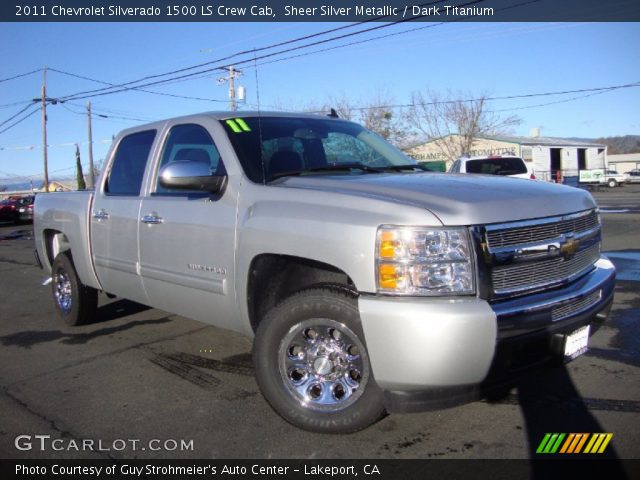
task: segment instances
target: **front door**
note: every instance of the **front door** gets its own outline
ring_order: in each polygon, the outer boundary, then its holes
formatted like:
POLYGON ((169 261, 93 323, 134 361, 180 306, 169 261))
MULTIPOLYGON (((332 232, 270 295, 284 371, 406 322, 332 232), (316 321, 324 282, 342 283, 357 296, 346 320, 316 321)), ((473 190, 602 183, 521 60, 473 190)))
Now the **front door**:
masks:
POLYGON ((140 269, 145 289, 153 306, 194 319, 221 326, 231 327, 234 323, 233 307, 235 303, 234 280, 234 244, 236 197, 229 187, 219 195, 212 196, 208 193, 178 190, 169 190, 161 186, 158 179, 161 168, 170 163, 184 161, 208 163, 213 174, 224 175, 225 169, 219 153, 209 133, 203 126, 196 124, 180 124, 170 129, 165 140, 159 165, 148 196, 144 197, 141 204, 139 230, 140 246, 140 269))

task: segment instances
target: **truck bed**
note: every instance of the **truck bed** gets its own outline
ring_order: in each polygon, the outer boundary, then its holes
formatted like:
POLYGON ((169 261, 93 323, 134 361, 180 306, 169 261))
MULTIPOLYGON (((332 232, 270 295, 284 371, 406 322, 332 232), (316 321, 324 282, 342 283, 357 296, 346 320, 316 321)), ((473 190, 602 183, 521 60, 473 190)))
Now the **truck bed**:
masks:
POLYGON ((75 268, 83 284, 96 288, 101 288, 94 271, 91 253, 89 231, 90 211, 93 200, 94 191, 75 191, 73 192, 61 192, 38 194, 35 199, 34 214, 34 236, 39 252, 46 252, 46 256, 41 254, 40 259, 46 271, 50 272, 52 263, 58 250, 57 246, 62 242, 68 243, 73 254, 75 268))

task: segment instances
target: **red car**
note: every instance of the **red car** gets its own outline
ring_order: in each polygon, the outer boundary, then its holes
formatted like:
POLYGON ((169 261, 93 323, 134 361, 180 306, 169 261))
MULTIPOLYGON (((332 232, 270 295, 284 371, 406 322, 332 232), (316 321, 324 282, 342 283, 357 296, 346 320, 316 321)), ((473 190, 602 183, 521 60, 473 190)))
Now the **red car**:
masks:
POLYGON ((33 210, 34 196, 17 197, 13 197, 5 200, 0 201, 0 221, 8 221, 17 224, 24 222, 28 222, 33 220, 33 210))

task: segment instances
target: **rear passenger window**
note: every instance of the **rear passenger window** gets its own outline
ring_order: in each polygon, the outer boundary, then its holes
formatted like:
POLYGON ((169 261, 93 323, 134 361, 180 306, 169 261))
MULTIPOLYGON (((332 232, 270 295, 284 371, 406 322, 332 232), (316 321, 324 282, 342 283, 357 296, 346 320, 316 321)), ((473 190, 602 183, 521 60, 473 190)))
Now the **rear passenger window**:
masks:
POLYGON ((168 189, 159 184, 159 180, 160 170, 165 166, 172 163, 189 161, 192 162, 200 162, 209 166, 212 175, 226 175, 225 170, 218 151, 211 137, 206 129, 200 125, 194 124, 186 124, 173 127, 170 131, 164 147, 160 164, 158 169, 155 190, 155 194, 174 194, 187 195, 191 193, 198 193, 202 194, 202 192, 192 192, 185 190, 176 190, 168 189))
POLYGON ((156 134, 156 130, 149 130, 132 134, 123 138, 117 148, 105 186, 105 193, 112 195, 120 195, 139 196, 145 169, 151 148, 156 134))
POLYGON ((493 158, 478 160, 471 160, 467 162, 466 167, 467 173, 489 174, 507 176, 505 175, 527 174, 527 168, 522 159, 518 158, 504 157, 506 158, 493 158))

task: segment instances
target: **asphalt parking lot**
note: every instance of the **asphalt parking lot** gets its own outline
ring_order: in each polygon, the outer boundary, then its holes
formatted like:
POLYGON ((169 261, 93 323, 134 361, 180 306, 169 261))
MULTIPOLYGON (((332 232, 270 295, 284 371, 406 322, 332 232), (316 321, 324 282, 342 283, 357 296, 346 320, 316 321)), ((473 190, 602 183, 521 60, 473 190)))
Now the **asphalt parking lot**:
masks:
POLYGON ((484 400, 434 412, 389 416, 367 430, 352 435, 330 436, 308 433, 292 427, 273 413, 258 391, 250 359, 250 339, 123 300, 103 297, 96 322, 76 329, 56 323, 49 287, 40 286, 45 274, 35 266, 30 226, 0 225, 0 458, 302 458, 306 459, 391 458, 531 458, 546 432, 608 432, 614 435, 604 455, 616 458, 640 458, 640 233, 640 184, 593 193, 603 212, 604 238, 603 247, 620 270, 614 307, 607 323, 591 339, 589 352, 564 367, 546 368, 517 382, 510 391, 492 401, 484 400), (55 450, 48 439, 44 449, 39 442, 15 444, 19 435, 49 435, 63 450, 55 450), (101 451, 78 451, 68 446, 87 439, 102 444, 101 451))

